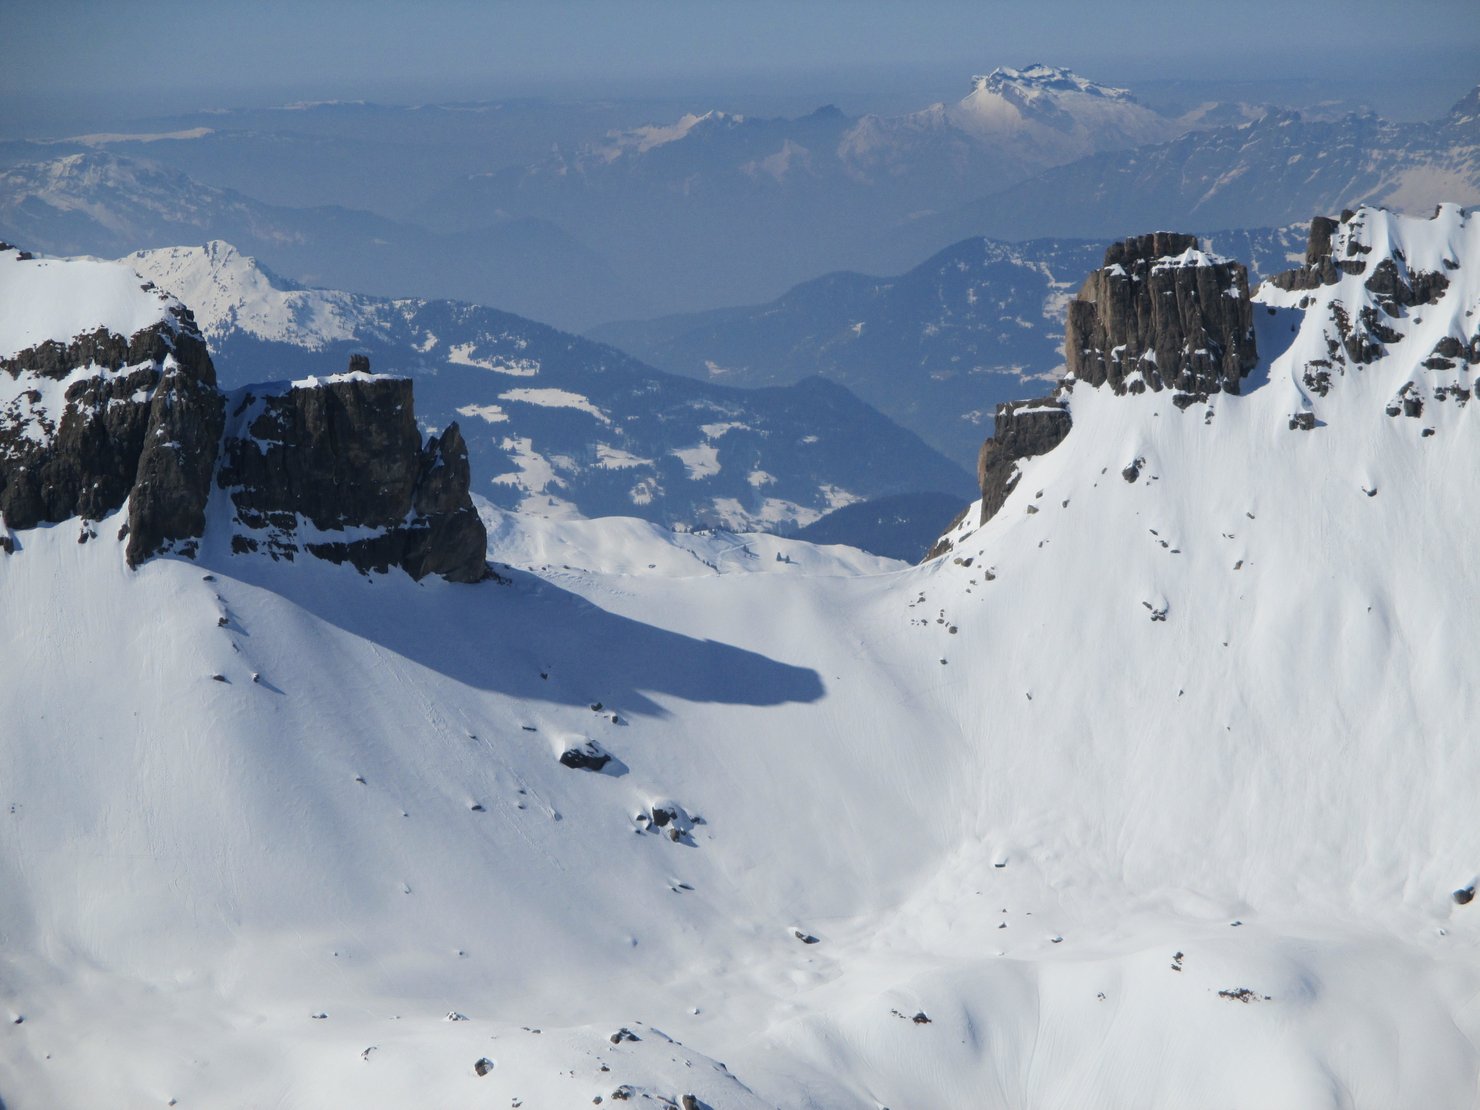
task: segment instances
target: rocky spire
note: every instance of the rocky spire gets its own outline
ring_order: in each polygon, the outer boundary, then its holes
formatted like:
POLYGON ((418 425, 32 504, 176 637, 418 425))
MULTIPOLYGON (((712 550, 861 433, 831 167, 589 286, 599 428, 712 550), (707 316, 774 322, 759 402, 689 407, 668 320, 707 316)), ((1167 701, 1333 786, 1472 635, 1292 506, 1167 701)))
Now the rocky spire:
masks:
POLYGON ((1242 264, 1201 252, 1195 236, 1158 231, 1116 243, 1107 250, 1103 267, 1091 274, 1069 308, 1066 335, 1066 359, 1070 375, 1095 387, 1107 383, 1118 393, 1175 389, 1181 407, 1219 392, 1238 393, 1241 380, 1257 363, 1247 272, 1242 264))

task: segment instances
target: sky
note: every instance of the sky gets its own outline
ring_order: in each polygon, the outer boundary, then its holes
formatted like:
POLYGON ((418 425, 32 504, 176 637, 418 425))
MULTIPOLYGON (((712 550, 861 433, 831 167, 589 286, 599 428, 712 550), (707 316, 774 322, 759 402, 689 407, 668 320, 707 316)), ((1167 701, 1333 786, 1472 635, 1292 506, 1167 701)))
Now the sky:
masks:
MULTIPOLYGON (((1238 4, 1187 0, 1038 0, 1034 3, 951 0, 455 0, 449 2, 176 0, 0 0, 0 33, 9 63, 0 70, 0 108, 13 117, 70 104, 83 111, 242 106, 305 98, 363 98, 396 102, 546 93, 577 97, 713 89, 826 88, 829 80, 844 94, 918 101, 926 86, 997 65, 1042 61, 1066 65, 1102 80, 1129 82, 1165 79, 1371 81, 1375 86, 1438 82, 1451 101, 1480 78, 1480 12, 1476 0, 1431 0, 1405 5, 1357 0, 1239 0, 1238 4)), ((874 103, 844 105, 855 111, 907 106, 874 103)), ((936 87, 932 99, 966 90, 936 87)))

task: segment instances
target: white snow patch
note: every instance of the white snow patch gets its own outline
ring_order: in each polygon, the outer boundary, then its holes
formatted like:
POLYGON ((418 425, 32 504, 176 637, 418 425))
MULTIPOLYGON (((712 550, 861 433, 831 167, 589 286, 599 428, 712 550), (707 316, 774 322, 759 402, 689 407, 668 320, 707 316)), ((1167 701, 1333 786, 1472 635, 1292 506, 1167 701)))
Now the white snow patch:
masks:
POLYGON ((521 388, 505 392, 500 395, 500 400, 553 408, 568 408, 583 412, 595 418, 603 424, 611 424, 610 417, 581 394, 568 390, 556 388, 521 388))

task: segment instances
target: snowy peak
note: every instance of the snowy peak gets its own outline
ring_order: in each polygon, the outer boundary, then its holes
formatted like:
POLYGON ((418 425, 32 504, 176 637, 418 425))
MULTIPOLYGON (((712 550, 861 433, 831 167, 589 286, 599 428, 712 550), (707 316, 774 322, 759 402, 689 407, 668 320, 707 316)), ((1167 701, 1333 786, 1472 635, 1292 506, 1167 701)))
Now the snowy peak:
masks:
POLYGON ((1129 90, 1099 84, 1084 78, 1065 68, 1036 63, 1020 70, 1009 67, 996 67, 990 74, 973 76, 973 92, 986 92, 1027 102, 1061 93, 1072 93, 1127 102, 1136 102, 1129 90))
POLYGON ((1473 123, 1480 119, 1480 86, 1477 86, 1451 108, 1449 122, 1457 126, 1473 123))
POLYGON ((306 289, 279 277, 228 242, 214 240, 198 247, 172 247, 137 252, 121 260, 191 305, 202 332, 215 342, 234 330, 267 341, 291 343, 316 350, 331 342, 353 339, 360 322, 355 296, 335 291, 306 289))
POLYGON ((1137 102, 1127 90, 1098 84, 1062 68, 1036 64, 1020 70, 1003 67, 973 79, 973 92, 946 111, 951 123, 983 142, 1016 142, 1048 160, 1068 160, 1096 152, 1169 139, 1181 130, 1179 125, 1137 102))

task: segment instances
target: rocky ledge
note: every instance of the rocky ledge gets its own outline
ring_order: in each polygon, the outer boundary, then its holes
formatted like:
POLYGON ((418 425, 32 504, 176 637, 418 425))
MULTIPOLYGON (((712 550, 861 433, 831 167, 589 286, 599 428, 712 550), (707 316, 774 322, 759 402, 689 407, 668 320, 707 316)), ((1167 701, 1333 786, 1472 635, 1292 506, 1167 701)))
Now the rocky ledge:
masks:
POLYGON ((1090 275, 1069 308, 1066 332, 1066 360, 1070 375, 1093 386, 1108 384, 1118 393, 1174 389, 1181 408, 1218 392, 1239 393, 1241 379, 1258 363, 1247 274, 1242 264, 1201 252, 1196 236, 1158 231, 1116 243, 1107 250, 1103 267, 1090 275))

